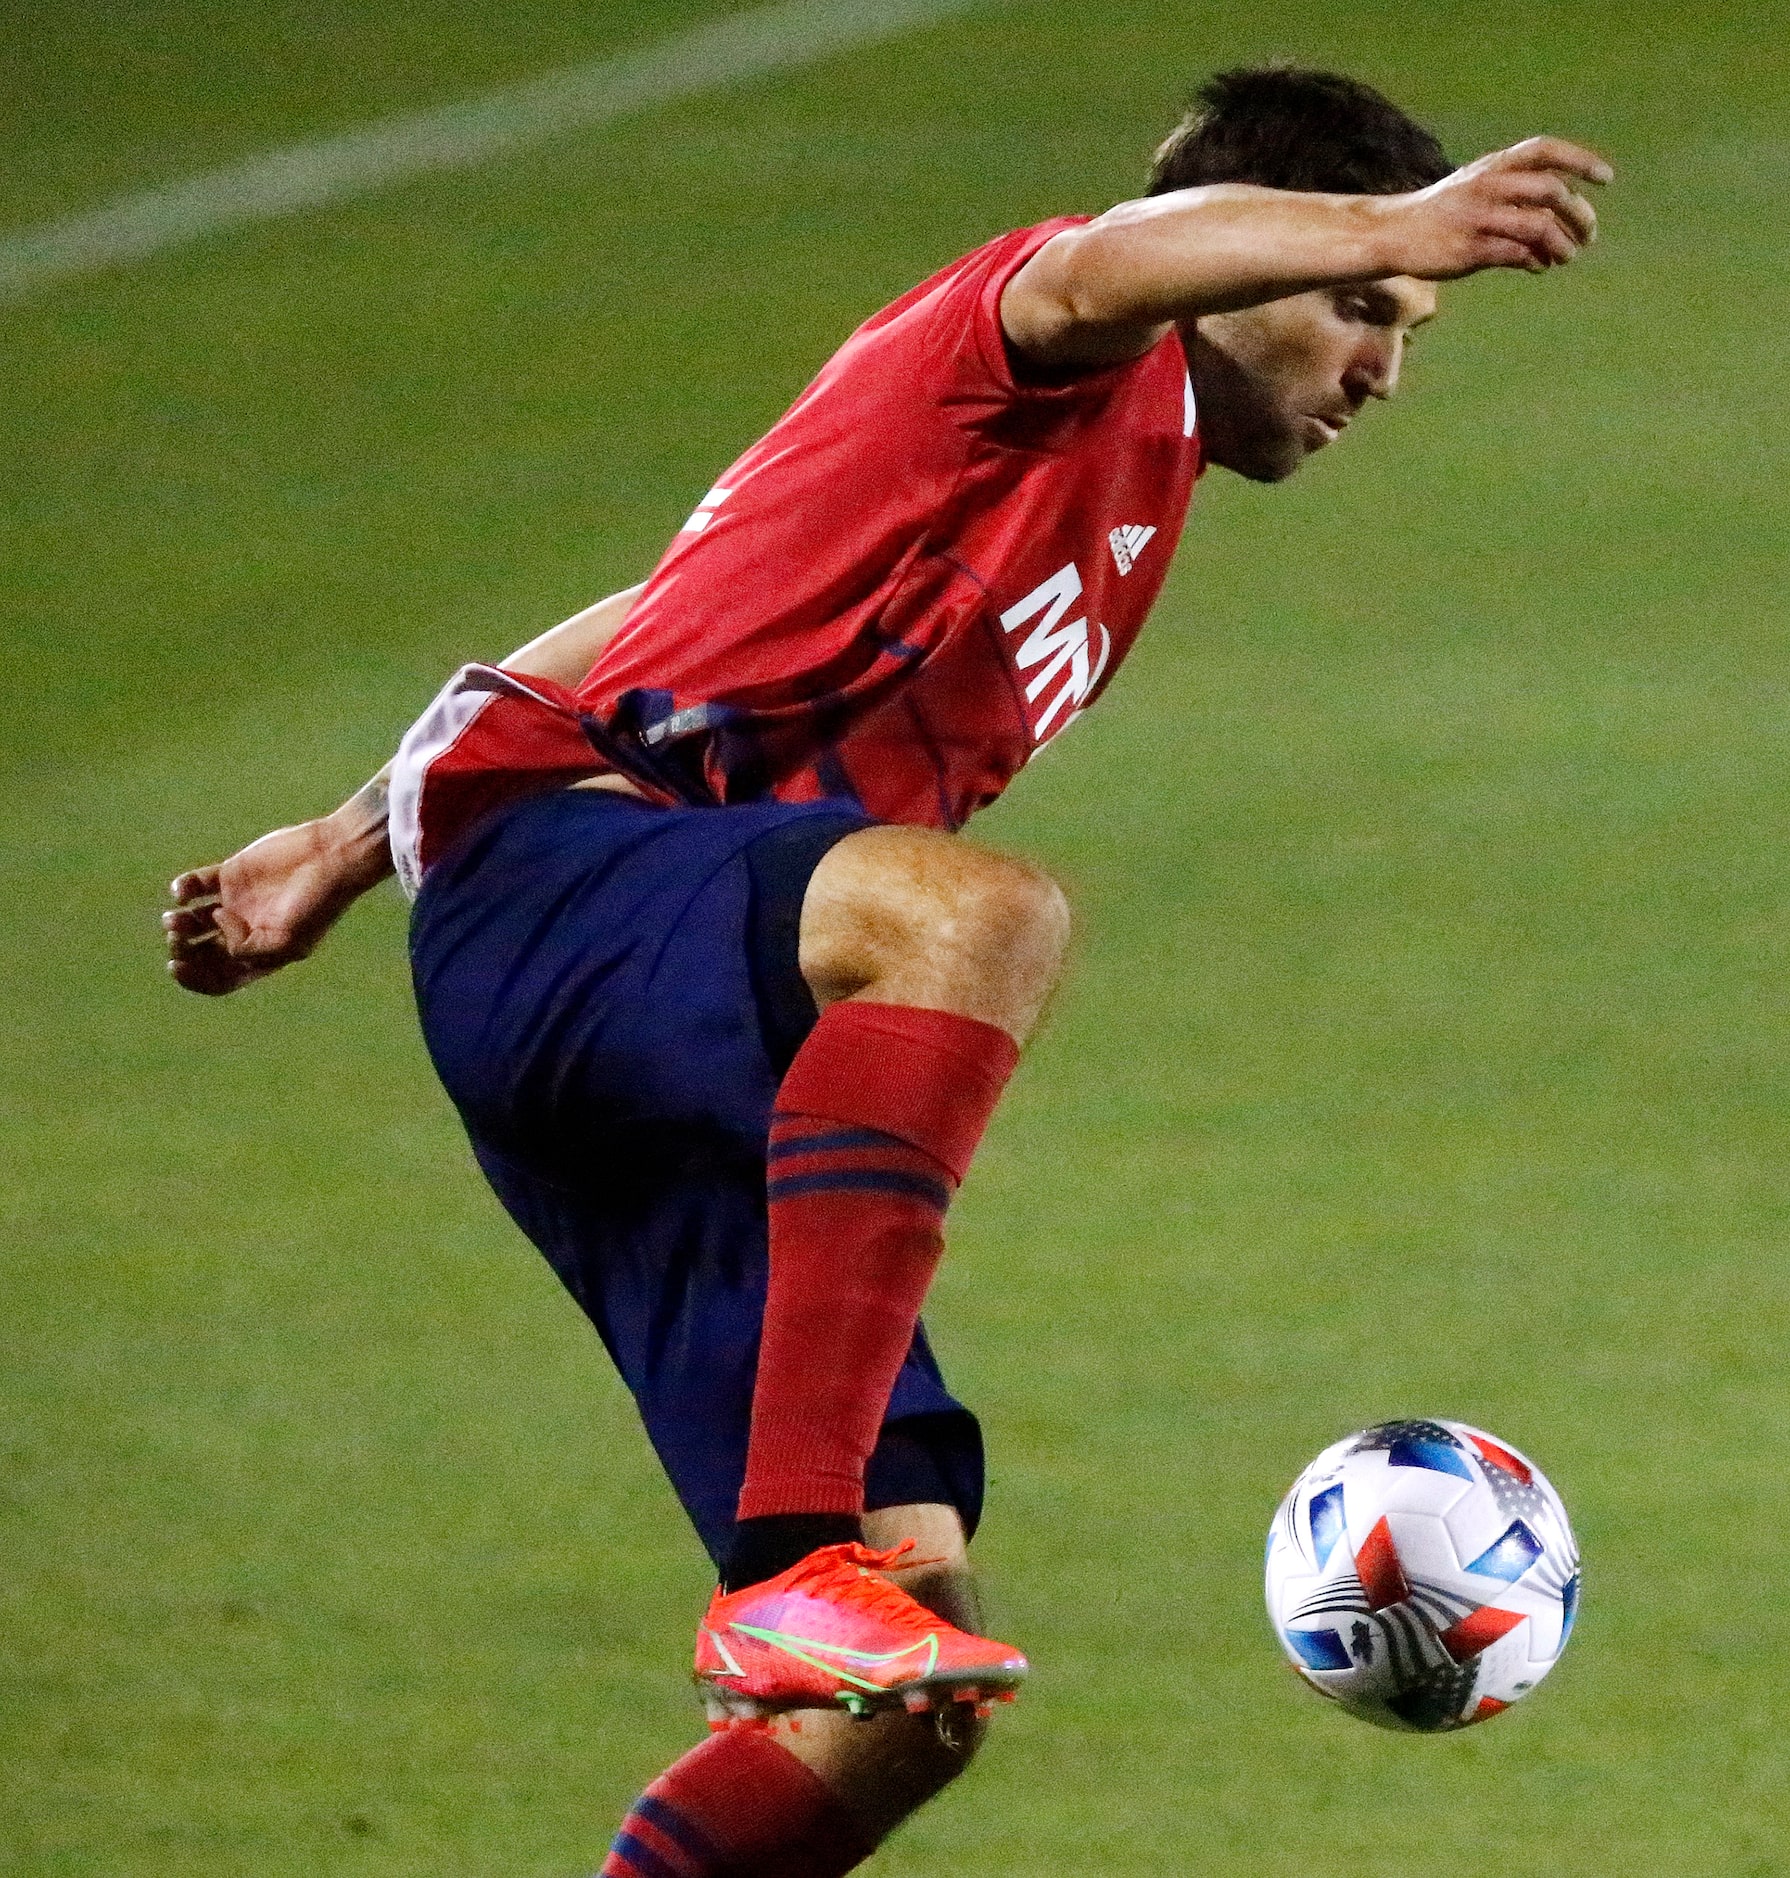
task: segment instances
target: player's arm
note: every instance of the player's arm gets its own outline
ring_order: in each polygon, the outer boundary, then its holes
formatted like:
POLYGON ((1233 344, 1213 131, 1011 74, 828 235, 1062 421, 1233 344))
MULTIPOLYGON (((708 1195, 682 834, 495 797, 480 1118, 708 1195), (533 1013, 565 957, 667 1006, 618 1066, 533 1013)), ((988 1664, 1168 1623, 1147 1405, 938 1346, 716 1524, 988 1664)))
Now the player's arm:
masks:
POLYGON ((504 669, 525 675, 541 677, 572 688, 584 679, 597 658, 619 631, 644 587, 644 581, 599 601, 538 636, 500 662, 504 669))
POLYGON ((1561 139, 1537 138, 1478 159, 1421 191, 1384 197, 1277 191, 1244 184, 1211 185, 1126 203, 1051 240, 1018 271, 1004 292, 1001 311, 1007 340, 1021 356, 1049 370, 1092 369, 1142 356, 1175 324, 1308 291, 1405 275, 1428 280, 1456 279, 1488 268, 1545 269, 1568 261, 1596 237, 1596 213, 1573 183, 1610 181, 1612 168, 1597 154, 1561 139))
MULTIPOLYGON (((393 872, 388 836, 388 766, 331 814, 267 834, 224 862, 183 873, 170 885, 175 907, 162 915, 171 973, 184 988, 205 995, 224 995, 308 955, 353 902, 393 872)), ((598 602, 531 641, 502 662, 507 669, 569 686, 577 684, 620 628, 642 587, 635 586, 598 602)))

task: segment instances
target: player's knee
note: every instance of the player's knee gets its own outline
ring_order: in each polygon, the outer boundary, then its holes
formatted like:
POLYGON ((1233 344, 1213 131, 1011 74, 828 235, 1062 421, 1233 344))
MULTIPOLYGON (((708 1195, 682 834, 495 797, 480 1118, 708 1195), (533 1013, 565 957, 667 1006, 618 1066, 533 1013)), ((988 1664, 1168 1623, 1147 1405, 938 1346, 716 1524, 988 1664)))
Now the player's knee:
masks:
POLYGON ((949 915, 957 942, 983 961, 1000 962, 1047 993, 1060 974, 1070 935, 1070 910, 1063 891, 1048 875, 1026 864, 1001 856, 987 856, 976 877, 965 885, 949 915))
POLYGON ((1070 917, 1066 897, 1048 876, 1028 864, 928 831, 875 828, 841 841, 817 869, 803 910, 802 969, 823 1002, 855 994, 952 1010, 999 1025, 1023 1039, 1060 974, 1069 939, 1070 917))
POLYGON ((988 855, 942 910, 934 930, 926 935, 922 961, 935 961, 944 982, 940 1001, 955 1000, 951 1006, 998 1024, 1022 1039, 1029 1034, 1060 974, 1069 941, 1070 918, 1067 900, 1053 879, 1026 864, 988 855))

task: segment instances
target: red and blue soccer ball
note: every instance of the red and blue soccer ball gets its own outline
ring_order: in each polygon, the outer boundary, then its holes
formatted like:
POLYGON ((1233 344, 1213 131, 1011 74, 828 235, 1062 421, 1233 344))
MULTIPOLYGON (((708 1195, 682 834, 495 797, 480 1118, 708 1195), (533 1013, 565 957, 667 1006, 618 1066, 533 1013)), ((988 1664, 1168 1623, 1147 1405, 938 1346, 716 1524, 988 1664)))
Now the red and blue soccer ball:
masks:
POLYGON ((1373 1427, 1330 1446, 1302 1472, 1275 1516, 1268 1540, 1265 1575, 1268 1611, 1286 1654, 1307 1684, 1355 1715, 1387 1728, 1425 1732, 1457 1729, 1490 1718, 1530 1691, 1558 1660, 1572 1629, 1581 1585, 1578 1550, 1560 1497, 1535 1465, 1515 1449, 1464 1423, 1404 1420, 1373 1427))

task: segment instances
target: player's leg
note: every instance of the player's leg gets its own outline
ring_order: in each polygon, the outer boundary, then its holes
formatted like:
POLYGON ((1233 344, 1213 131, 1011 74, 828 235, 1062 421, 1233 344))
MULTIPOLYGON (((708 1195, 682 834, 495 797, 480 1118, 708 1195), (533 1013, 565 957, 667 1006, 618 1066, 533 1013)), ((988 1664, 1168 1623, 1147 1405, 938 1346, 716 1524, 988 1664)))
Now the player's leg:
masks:
MULTIPOLYGON (((605 1878, 840 1878, 863 1861, 900 1823, 964 1771, 980 1743, 987 1721, 972 1704, 950 1704, 938 1712, 915 1716, 897 1708, 857 1721, 835 1710, 789 1712, 768 1726, 734 1725, 693 1749, 650 1786, 628 1813, 601 1870, 605 1878)), ((928 1504, 871 1511, 864 1520, 868 1539, 890 1549, 910 1540, 923 1563, 892 1574, 909 1593, 955 1624, 971 1625, 976 1615, 962 1522, 956 1507, 928 1504)))
MULTIPOLYGON (((656 1448, 713 1556, 726 1558, 745 1466, 766 1280, 765 1138, 777 1093, 816 1017, 798 962, 798 933, 811 879, 826 852, 855 833, 835 809, 666 812, 570 792, 513 810, 431 874, 418 905, 411 943, 425 1034, 496 1189, 596 1324, 633 1390, 656 1448)), ((866 1851, 869 1828, 822 1777, 760 1729, 730 1730, 679 1767, 680 1789, 700 1780, 715 1843, 773 1843, 780 1874, 844 1870, 866 1851)), ((871 1472, 874 1506, 951 1502, 972 1526, 980 1500, 980 1446, 973 1419, 951 1398, 911 1324, 886 1438, 877 1442, 871 1472)), ((837 1558, 845 1605, 887 1629, 887 1602, 896 1603, 897 1676, 911 1683, 919 1659, 1012 1654, 955 1630, 889 1584, 837 1558)), ((807 1703, 834 1704, 859 1688, 853 1637, 842 1654, 819 1655, 807 1703)), ((882 1819, 904 1810, 941 1778, 939 1767, 888 1771, 882 1819)), ((1003 893, 935 895, 957 929, 991 925, 1003 893)), ((937 1741, 938 1721, 865 1722, 893 1744, 937 1741)), ((890 1755, 879 1749, 844 1786, 872 1790, 890 1755)), ((947 1733, 964 1721, 952 1698, 966 1678, 927 1686, 947 1704, 947 1733)))
MULTIPOLYGON (((888 1709, 860 1721, 835 1711, 796 1711, 777 1719, 771 1735, 824 1781, 859 1825, 877 1843, 965 1771, 989 1726, 985 1709, 974 1703, 946 1703, 923 1715, 888 1709)), ((927 1504, 870 1511, 863 1520, 868 1545, 891 1550, 911 1541, 918 1564, 889 1574, 916 1600, 965 1632, 980 1628, 980 1611, 961 1518, 953 1506, 927 1504)))
MULTIPOLYGON (((943 1246, 942 1219, 1060 969, 1069 929, 1061 891, 1031 867, 931 831, 871 827, 840 839, 815 866, 801 906, 800 965, 821 1012, 778 1089, 768 1154, 770 1273, 738 1530, 723 1575, 730 1592, 775 1578, 816 1548, 858 1539, 866 1466, 943 1246)), ((776 1686, 751 1682, 760 1701, 782 1699, 776 1686)))

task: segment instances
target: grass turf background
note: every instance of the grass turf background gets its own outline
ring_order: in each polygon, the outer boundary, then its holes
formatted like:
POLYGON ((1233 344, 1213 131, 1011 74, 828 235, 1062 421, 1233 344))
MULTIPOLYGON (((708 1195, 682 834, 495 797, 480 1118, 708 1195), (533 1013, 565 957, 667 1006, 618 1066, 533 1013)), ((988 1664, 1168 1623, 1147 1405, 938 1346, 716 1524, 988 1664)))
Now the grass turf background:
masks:
MULTIPOLYGON (((1598 253, 1562 278, 1469 283, 1418 347, 1405 398, 1278 492, 1208 483, 1152 630, 1108 698, 981 826, 1068 881, 1083 921, 1077 968, 966 1189, 931 1318, 994 1451, 985 1556, 999 1628, 1033 1651, 1036 1683, 974 1775, 878 1857, 888 1878, 998 1860, 1012 1874, 1571 1873, 1759 1878, 1790 1866, 1780 1697, 1790 1653, 1782 1578, 1786 1172, 1785 488, 1780 7, 1209 4, 1019 4, 437 183, 224 239, 0 313, 6 726, 0 1508, 0 1864, 34 1878, 583 1873, 629 1795, 693 1734, 682 1665, 705 1574, 592 1336, 480 1187, 410 1028, 399 902, 376 898, 306 968, 221 1006, 183 999, 157 977, 154 917, 166 876, 352 787, 455 662, 504 648, 646 567, 716 471, 777 412, 853 321, 952 254, 1008 225, 1121 197, 1194 74, 1265 54, 1347 64, 1432 119, 1459 154, 1547 127, 1598 142, 1622 167, 1598 253), (1450 1741, 1382 1737, 1322 1708, 1281 1669, 1258 1608, 1260 1534, 1296 1467, 1347 1427, 1405 1410, 1475 1418, 1536 1453, 1568 1496, 1587 1555, 1586 1608, 1570 1658, 1516 1714, 1450 1741)), ((254 150, 652 39, 711 11, 691 0, 575 11, 538 4, 215 8, 64 6, 8 36, 5 227, 254 150)))

